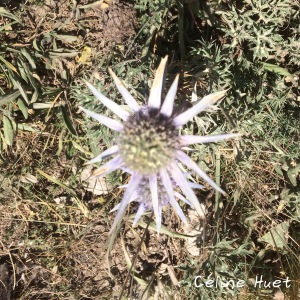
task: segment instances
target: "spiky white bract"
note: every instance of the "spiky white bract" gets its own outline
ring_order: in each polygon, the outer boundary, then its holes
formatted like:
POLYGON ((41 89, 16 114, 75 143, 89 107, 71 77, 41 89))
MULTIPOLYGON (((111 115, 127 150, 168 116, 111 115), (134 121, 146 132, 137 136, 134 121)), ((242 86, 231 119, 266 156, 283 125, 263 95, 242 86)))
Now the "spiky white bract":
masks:
POLYGON ((127 112, 114 102, 105 96, 89 83, 86 84, 99 101, 117 115, 123 122, 118 121, 97 113, 81 108, 87 115, 95 119, 100 123, 118 132, 115 145, 93 159, 88 163, 96 163, 111 155, 115 156, 94 172, 94 176, 104 176, 119 168, 131 174, 131 178, 126 188, 122 201, 111 211, 118 211, 110 232, 115 229, 122 219, 129 203, 135 201, 139 206, 134 220, 135 224, 146 210, 153 211, 155 217, 157 231, 160 231, 162 219, 162 207, 170 205, 176 212, 182 221, 186 224, 187 220, 178 202, 180 200, 192 206, 198 213, 201 218, 205 218, 205 207, 199 201, 193 190, 204 187, 189 181, 179 167, 179 163, 184 165, 197 174, 217 191, 226 194, 188 155, 180 149, 190 144, 216 142, 240 136, 234 133, 209 136, 197 136, 189 135, 179 136, 179 127, 185 124, 195 116, 206 109, 225 96, 226 91, 220 91, 206 96, 193 107, 176 116, 173 116, 173 109, 178 83, 179 75, 176 76, 164 100, 161 100, 167 56, 161 62, 155 76, 149 97, 147 106, 140 106, 110 68, 109 71, 119 91, 132 112, 127 112))

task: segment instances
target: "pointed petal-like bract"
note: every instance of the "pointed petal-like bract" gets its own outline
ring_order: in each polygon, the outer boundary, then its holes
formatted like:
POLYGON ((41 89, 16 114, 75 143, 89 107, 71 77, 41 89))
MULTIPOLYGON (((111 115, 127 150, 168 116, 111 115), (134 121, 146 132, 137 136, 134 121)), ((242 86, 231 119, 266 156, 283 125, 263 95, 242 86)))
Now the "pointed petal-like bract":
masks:
POLYGON ((117 88, 129 107, 134 112, 138 111, 140 108, 138 104, 134 98, 125 87, 121 81, 110 68, 108 70, 113 78, 117 88))
POLYGON ((181 200, 185 203, 192 207, 193 207, 191 203, 179 193, 175 191, 174 194, 175 197, 181 200))
POLYGON ((188 182, 190 187, 194 189, 203 189, 204 187, 205 186, 192 182, 188 182))
MULTIPOLYGON (((132 202, 137 200, 139 197, 136 195, 134 193, 128 201, 128 204, 132 202)), ((120 203, 118 204, 114 207, 114 208, 109 211, 109 213, 119 210, 121 203, 120 203)))
POLYGON ((227 90, 222 91, 216 92, 206 96, 197 104, 191 108, 180 114, 174 118, 174 124, 177 128, 185 124, 195 116, 206 109, 207 108, 212 105, 217 101, 225 96, 227 90))
POLYGON ((118 209, 118 211, 113 224, 111 228, 110 233, 112 233, 121 220, 125 213, 126 208, 129 200, 130 200, 132 195, 136 190, 143 176, 137 173, 136 173, 134 174, 133 174, 128 184, 128 186, 126 190, 122 200, 118 209))
POLYGON ((149 182, 152 200, 153 210, 155 216, 157 232, 160 232, 161 222, 161 217, 159 211, 159 203, 158 194, 157 175, 155 174, 151 174, 153 175, 149 175, 149 182))
POLYGON ((165 98, 161 108, 160 113, 161 113, 169 117, 172 115, 174 103, 175 98, 177 90, 179 75, 176 75, 176 76, 165 98))
POLYGON ((146 209, 143 203, 141 203, 136 214, 134 221, 133 220, 133 225, 137 225, 136 224, 139 220, 142 215, 146 210, 146 209))
POLYGON ((241 136, 241 134, 231 133, 229 134, 225 134, 206 136, 201 136, 189 135, 185 135, 180 137, 180 143, 183 145, 181 146, 186 146, 192 144, 204 143, 217 142, 221 141, 225 139, 228 139, 241 136))
POLYGON ((94 171, 92 177, 102 177, 108 174, 121 167, 122 165, 122 158, 121 160, 120 156, 117 156, 112 159, 99 168, 94 171))
POLYGON ((205 216, 203 205, 200 204, 197 198, 192 189, 189 185, 186 179, 180 170, 176 163, 172 163, 169 167, 170 172, 172 175, 177 184, 190 202, 191 204, 196 210, 200 217, 204 218, 205 216))
POLYGON ((119 122, 115 120, 100 114, 95 113, 82 107, 78 107, 83 111, 89 116, 95 119, 96 120, 100 123, 116 131, 122 131, 123 129, 123 125, 119 122))
POLYGON ((164 169, 163 168, 160 172, 161 179, 163 184, 165 188, 171 205, 175 211, 179 216, 181 219, 183 223, 187 223, 186 217, 185 216, 182 210, 179 205, 175 199, 174 195, 173 186, 169 176, 166 170, 164 169))
POLYGON ((108 156, 109 156, 118 152, 119 150, 119 149, 118 145, 115 145, 110 148, 106 150, 91 160, 86 163, 87 164, 93 164, 99 162, 100 162, 105 158, 108 156))
POLYGON ((209 184, 216 190, 225 195, 227 194, 202 170, 198 167, 198 166, 190 157, 180 150, 178 150, 177 153, 177 159, 179 160, 188 167, 193 170, 209 184))
POLYGON ((99 101, 113 112, 118 116, 125 121, 127 120, 130 115, 129 112, 126 111, 122 108, 116 103, 111 100, 98 91, 94 86, 87 82, 86 83, 88 87, 94 95, 99 101))
POLYGON ((148 106, 152 108, 156 108, 159 109, 161 105, 161 99, 162 89, 164 77, 165 67, 167 62, 167 58, 169 57, 165 56, 167 57, 163 58, 156 72, 153 83, 151 88, 149 97, 148 102, 148 106))

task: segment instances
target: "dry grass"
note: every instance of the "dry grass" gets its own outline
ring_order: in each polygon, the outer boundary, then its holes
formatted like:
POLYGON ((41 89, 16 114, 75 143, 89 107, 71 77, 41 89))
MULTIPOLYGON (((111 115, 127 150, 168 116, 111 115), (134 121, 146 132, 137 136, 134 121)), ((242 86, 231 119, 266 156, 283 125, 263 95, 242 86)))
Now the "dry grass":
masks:
MULTIPOLYGON (((273 55, 264 57, 250 38, 256 34, 250 25, 245 39, 233 45, 232 30, 236 20, 233 13, 239 12, 239 24, 248 24, 253 7, 242 3, 236 11, 225 1, 209 1, 209 5, 194 1, 165 1, 160 5, 154 1, 133 1, 137 10, 127 5, 116 5, 107 0, 99 6, 83 7, 93 1, 6 1, 0 13, 0 58, 0 122, 0 299, 32 299, 118 299, 122 294, 124 299, 297 299, 300 287, 299 236, 300 195, 299 186, 299 72, 295 42, 299 36, 296 31, 299 13, 289 14, 299 5, 290 0, 286 9, 291 21, 282 27, 283 14, 275 9, 274 16, 279 20, 277 25, 273 19, 259 25, 267 32, 266 25, 283 37, 282 48, 273 55), (220 145, 196 146, 192 156, 206 172, 216 179, 229 194, 227 198, 216 195, 207 187, 197 195, 206 204, 208 212, 205 224, 200 224, 193 211, 183 207, 190 220, 190 225, 184 229, 172 211, 165 210, 163 233, 157 237, 148 214, 136 227, 131 227, 135 206, 128 207, 128 215, 117 237, 107 236, 115 215, 108 212, 120 201, 123 191, 117 187, 128 180, 126 175, 118 172, 100 182, 97 193, 87 188, 88 183, 82 179, 82 171, 87 172, 84 163, 112 143, 113 136, 110 131, 83 119, 77 108, 80 103, 107 114, 88 93, 82 79, 93 80, 117 102, 121 101, 107 73, 107 67, 112 66, 138 99, 143 99, 148 90, 148 81, 161 57, 169 53, 168 79, 180 72, 180 87, 176 104, 180 110, 190 105, 190 96, 196 82, 199 96, 224 87, 232 87, 219 112, 210 112, 196 119, 183 129, 186 133, 201 134, 226 132, 236 128, 244 134, 241 140, 220 145), (200 289, 193 285, 195 276, 201 275, 206 278, 211 274, 227 279, 244 279, 248 283, 242 290, 200 289), (255 289, 252 282, 256 275, 263 275, 268 280, 291 278, 291 288, 273 289, 255 289), (275 67, 272 71, 264 62, 272 63, 275 67)), ((277 42, 272 40, 264 45, 266 49, 277 42)), ((276 1, 288 4, 288 0, 276 1)))

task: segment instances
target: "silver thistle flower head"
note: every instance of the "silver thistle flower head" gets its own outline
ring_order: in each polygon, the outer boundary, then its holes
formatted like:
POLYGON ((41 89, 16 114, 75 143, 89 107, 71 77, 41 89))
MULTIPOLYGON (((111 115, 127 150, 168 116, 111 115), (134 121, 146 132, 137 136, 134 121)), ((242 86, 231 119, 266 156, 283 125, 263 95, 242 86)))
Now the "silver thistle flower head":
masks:
POLYGON ((226 91, 217 92, 204 97, 199 103, 176 116, 173 115, 173 105, 176 94, 179 76, 177 75, 164 100, 161 99, 167 56, 161 62, 156 73, 150 93, 147 106, 140 106, 113 72, 109 69, 111 75, 118 89, 132 112, 127 112, 117 104, 103 95, 95 87, 88 83, 87 84, 94 96, 117 115, 124 123, 80 107, 87 115, 110 128, 118 132, 115 145, 93 159, 89 163, 101 162, 105 157, 114 155, 114 157, 94 172, 95 176, 104 176, 113 171, 120 168, 130 173, 131 177, 122 200, 113 210, 117 212, 111 231, 113 231, 124 215, 127 205, 134 200, 140 204, 133 223, 137 223, 142 214, 148 210, 153 211, 155 216, 157 231, 159 232, 161 227, 162 211, 163 206, 171 205, 183 222, 188 222, 177 200, 183 201, 196 209, 200 217, 204 218, 204 206, 200 204, 193 190, 204 186, 188 181, 177 164, 181 163, 196 173, 216 190, 224 194, 225 192, 186 154, 180 148, 191 144, 200 143, 216 142, 226 139, 235 137, 240 134, 226 134, 207 136, 179 135, 179 128, 185 124, 195 116, 225 96, 226 91), (176 190, 180 187, 181 193, 176 190))

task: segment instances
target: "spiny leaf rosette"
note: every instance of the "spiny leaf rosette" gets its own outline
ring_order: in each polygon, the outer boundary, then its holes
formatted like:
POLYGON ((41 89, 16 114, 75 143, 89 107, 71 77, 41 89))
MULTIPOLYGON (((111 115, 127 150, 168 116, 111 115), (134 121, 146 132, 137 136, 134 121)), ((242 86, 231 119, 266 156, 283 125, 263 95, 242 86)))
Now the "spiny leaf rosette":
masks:
POLYGON ((86 83, 94 96, 115 113, 118 117, 122 119, 123 123, 80 107, 87 115, 119 133, 116 139, 116 144, 93 159, 88 163, 95 163, 110 155, 115 155, 112 159, 95 171, 95 176, 104 176, 113 171, 120 168, 130 173, 131 177, 121 202, 113 209, 117 214, 111 231, 113 231, 124 215, 128 203, 135 201, 140 204, 133 224, 137 223, 144 211, 150 210, 154 212, 158 232, 160 231, 163 206, 171 205, 183 222, 188 222, 177 201, 180 200, 192 206, 198 213, 200 217, 204 218, 204 206, 200 204, 193 190, 204 186, 188 181, 178 166, 179 161, 201 177, 215 189, 224 194, 224 191, 181 150, 182 147, 192 144, 199 143, 217 142, 222 140, 239 136, 239 134, 227 134, 208 136, 179 135, 179 128, 208 107, 224 96, 226 91, 216 92, 205 97, 193 107, 178 115, 173 116, 173 105, 176 94, 179 76, 177 75, 162 103, 161 98, 165 67, 167 62, 167 57, 165 57, 157 70, 149 96, 148 105, 140 107, 136 101, 113 72, 109 70, 119 91, 130 108, 132 113, 127 112, 117 104, 103 95, 94 87, 90 83, 86 83), (176 191, 177 187, 181 190, 182 194, 176 191))

